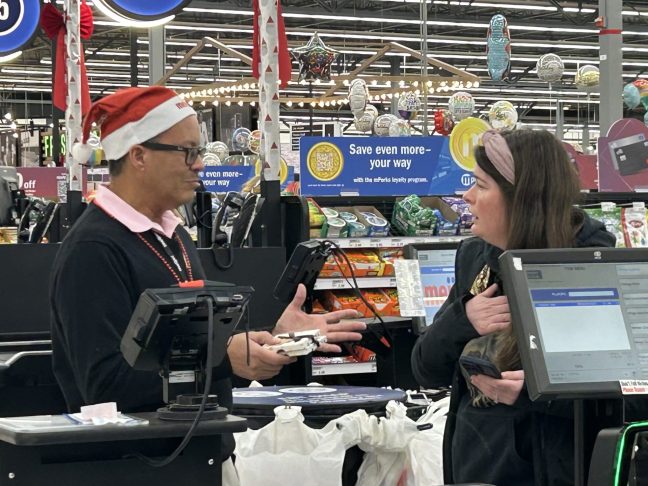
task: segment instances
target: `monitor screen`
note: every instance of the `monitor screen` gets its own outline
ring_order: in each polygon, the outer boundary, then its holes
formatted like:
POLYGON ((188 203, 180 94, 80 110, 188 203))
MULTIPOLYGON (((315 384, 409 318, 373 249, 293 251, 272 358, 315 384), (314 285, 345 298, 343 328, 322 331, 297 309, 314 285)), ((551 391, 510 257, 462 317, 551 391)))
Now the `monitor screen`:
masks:
POLYGON ((510 308, 531 398, 570 398, 620 394, 620 380, 648 380, 648 249, 582 249, 578 250, 512 251, 502 257, 503 281, 510 308))
POLYGON ((0 281, 0 304, 2 305, 0 313, 0 341, 7 341, 49 338, 50 328, 49 279, 54 260, 60 245, 56 244, 6 244, 0 246, 0 270, 2 277, 0 281))
POLYGON ((420 279, 420 293, 424 315, 412 317, 413 327, 416 332, 421 333, 431 324, 437 312, 445 301, 455 281, 455 257, 459 242, 444 242, 434 243, 419 243, 406 245, 404 249, 405 258, 418 261, 418 279, 420 279))

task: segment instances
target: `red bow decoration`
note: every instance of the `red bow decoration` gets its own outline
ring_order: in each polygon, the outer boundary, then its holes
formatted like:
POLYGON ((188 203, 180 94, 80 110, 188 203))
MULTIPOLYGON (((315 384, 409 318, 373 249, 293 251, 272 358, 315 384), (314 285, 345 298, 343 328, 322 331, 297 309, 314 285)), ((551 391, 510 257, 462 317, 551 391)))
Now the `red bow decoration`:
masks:
MULTIPOLYGON (((292 60, 288 48, 288 44, 284 21, 283 19, 280 0, 276 0, 277 12, 278 53, 279 77, 282 88, 286 88, 291 78, 292 60)), ((261 47, 260 30, 259 25, 260 13, 259 0, 253 0, 254 11, 253 24, 253 44, 252 67, 252 74, 254 78, 259 79, 260 75, 260 53, 261 47)))
MULTIPOLYGON (((56 53, 55 76, 53 91, 53 105, 65 112, 66 108, 67 85, 66 70, 67 51, 65 41, 66 28, 64 15, 51 3, 46 3, 41 14, 41 26, 46 35, 51 39, 57 38, 56 53)), ((89 110, 91 103, 84 58, 83 49, 80 45, 81 99, 81 106, 83 115, 89 110)), ((93 32, 94 25, 92 12, 84 0, 80 7, 80 36, 84 39, 89 39, 93 32)))

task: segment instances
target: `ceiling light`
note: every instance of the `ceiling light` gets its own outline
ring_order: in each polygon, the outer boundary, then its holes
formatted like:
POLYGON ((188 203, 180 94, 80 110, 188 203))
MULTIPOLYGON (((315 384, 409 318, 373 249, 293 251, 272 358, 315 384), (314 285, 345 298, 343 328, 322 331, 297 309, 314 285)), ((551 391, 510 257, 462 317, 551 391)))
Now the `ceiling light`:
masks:
POLYGON ((14 60, 22 55, 22 51, 18 51, 11 54, 9 54, 5 56, 0 56, 0 63, 8 62, 14 60))

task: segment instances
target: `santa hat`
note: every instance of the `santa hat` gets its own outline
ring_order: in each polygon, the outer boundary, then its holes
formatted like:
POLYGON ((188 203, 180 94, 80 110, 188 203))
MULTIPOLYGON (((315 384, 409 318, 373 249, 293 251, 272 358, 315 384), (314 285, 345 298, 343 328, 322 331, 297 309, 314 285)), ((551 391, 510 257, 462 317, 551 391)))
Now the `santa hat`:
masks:
POLYGON ((118 160, 126 154, 132 146, 147 141, 169 129, 182 120, 197 113, 173 91, 161 85, 144 88, 135 87, 120 90, 95 102, 85 116, 83 122, 83 143, 75 143, 72 150, 73 159, 80 164, 88 161, 94 149, 99 148, 96 143, 88 143, 93 122, 100 128, 101 138, 100 146, 103 150, 107 160, 118 160))

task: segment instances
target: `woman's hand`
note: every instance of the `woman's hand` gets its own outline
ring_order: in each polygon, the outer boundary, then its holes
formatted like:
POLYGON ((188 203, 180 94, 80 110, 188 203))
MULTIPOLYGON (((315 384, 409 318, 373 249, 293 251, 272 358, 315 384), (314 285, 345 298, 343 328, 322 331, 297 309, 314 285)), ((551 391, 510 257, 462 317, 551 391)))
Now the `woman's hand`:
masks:
POLYGON ((475 296, 465 303, 466 314, 469 320, 477 332, 482 336, 488 334, 502 330, 510 326, 511 321, 508 301, 506 296, 494 296, 498 288, 498 284, 492 284, 483 292, 475 296))
POLYGON ((485 395, 496 403, 500 403, 508 405, 513 405, 517 400, 520 394, 524 384, 524 370, 519 370, 515 371, 501 372, 502 379, 493 378, 485 375, 473 375, 470 379, 471 383, 485 395))

